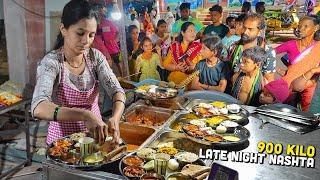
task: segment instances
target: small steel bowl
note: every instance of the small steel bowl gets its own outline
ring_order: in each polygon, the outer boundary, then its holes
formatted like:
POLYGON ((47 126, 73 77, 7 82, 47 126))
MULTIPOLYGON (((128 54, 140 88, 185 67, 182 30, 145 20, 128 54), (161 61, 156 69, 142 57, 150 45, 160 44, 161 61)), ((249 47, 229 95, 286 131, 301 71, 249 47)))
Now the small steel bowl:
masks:
POLYGON ((194 163, 195 162, 199 159, 199 156, 196 160, 192 161, 184 161, 178 158, 177 156, 178 156, 183 153, 188 153, 186 152, 180 152, 178 153, 174 156, 177 161, 178 161, 180 169, 181 167, 182 169, 185 165, 194 163))
POLYGON ((65 155, 61 156, 61 161, 66 164, 71 165, 78 165, 81 159, 81 157, 80 153, 70 152, 65 155))
POLYGON ((145 159, 141 158, 137 156, 131 155, 132 156, 127 156, 122 159, 123 164, 127 166, 141 166, 145 163, 145 159), (137 158, 142 160, 142 163, 138 164, 129 164, 126 162, 126 158, 127 160, 129 158, 137 158))
POLYGON ((229 133, 233 133, 235 130, 239 125, 238 123, 233 121, 227 120, 225 122, 224 120, 221 124, 221 125, 226 127, 227 128, 227 132, 229 133))
POLYGON ((130 179, 141 179, 139 178, 145 174, 145 171, 142 167, 138 166, 128 166, 124 168, 123 171, 124 176, 125 176, 130 179), (138 176, 130 176, 126 175, 126 171, 129 171, 127 170, 131 168, 135 168, 143 171, 142 175, 138 176))
POLYGON ((98 165, 102 164, 102 163, 104 160, 104 158, 102 154, 100 153, 102 152, 98 152, 94 153, 84 158, 83 160, 84 164, 91 165, 98 165), (93 162, 91 162, 85 161, 87 160, 85 159, 89 157, 98 159, 100 159, 93 162))

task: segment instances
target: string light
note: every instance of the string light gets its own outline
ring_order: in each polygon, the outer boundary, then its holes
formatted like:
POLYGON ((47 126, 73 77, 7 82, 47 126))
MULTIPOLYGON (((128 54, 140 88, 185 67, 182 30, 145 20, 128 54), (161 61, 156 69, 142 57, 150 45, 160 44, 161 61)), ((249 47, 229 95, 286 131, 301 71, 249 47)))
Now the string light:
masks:
POLYGON ((122 14, 118 6, 117 1, 118 0, 114 0, 112 1, 113 5, 113 8, 111 13, 111 17, 112 19, 117 21, 121 19, 122 15, 122 14))

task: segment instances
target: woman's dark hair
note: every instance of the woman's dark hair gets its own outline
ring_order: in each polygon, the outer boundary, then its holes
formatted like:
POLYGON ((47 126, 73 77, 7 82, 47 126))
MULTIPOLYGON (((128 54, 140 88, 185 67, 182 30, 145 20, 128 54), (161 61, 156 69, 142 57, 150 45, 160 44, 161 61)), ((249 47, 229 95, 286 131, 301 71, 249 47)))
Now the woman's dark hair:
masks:
MULTIPOLYGON (((79 22, 82 19, 86 18, 87 19, 95 18, 98 22, 98 12, 94 10, 93 6, 87 1, 85 0, 72 0, 66 4, 63 9, 62 17, 61 18, 61 22, 67 30, 71 25, 77 24, 75 23, 79 22)), ((53 49, 56 50, 60 48, 64 45, 64 39, 61 33, 61 31, 58 35, 53 49)))
POLYGON ((204 40, 200 41, 213 52, 217 53, 216 54, 216 57, 220 58, 223 47, 223 46, 222 42, 219 36, 215 35, 202 39, 204 40))
MULTIPOLYGON (((306 15, 308 16, 304 16, 303 18, 302 17, 300 21, 304 20, 303 19, 307 19, 312 21, 314 24, 315 25, 316 25, 320 26, 320 17, 319 17, 315 15, 306 15)), ((319 26, 317 30, 314 34, 314 40, 316 41, 320 41, 320 28, 319 26)))
POLYGON ((126 36, 127 40, 126 38, 127 44, 128 52, 133 50, 133 46, 132 48, 133 42, 131 36, 132 31, 135 29, 139 30, 137 29, 139 28, 135 25, 130 25, 127 30, 127 34, 126 36))
POLYGON ((190 22, 186 22, 184 23, 183 23, 181 27, 181 31, 177 39, 177 41, 181 43, 183 40, 182 32, 184 32, 184 34, 187 30, 189 26, 193 25, 194 27, 194 23, 190 22))
POLYGON ((138 53, 134 54, 132 54, 133 49, 134 49, 133 45, 133 41, 131 37, 131 34, 134 29, 137 29, 138 31, 138 27, 135 25, 130 25, 127 30, 127 37, 126 35, 127 41, 126 39, 127 43, 127 47, 128 55, 130 56, 132 55, 135 60, 136 58, 138 53))
POLYGON ((139 28, 135 25, 130 25, 129 27, 128 25, 128 30, 129 36, 131 34, 134 29, 138 29, 139 28))

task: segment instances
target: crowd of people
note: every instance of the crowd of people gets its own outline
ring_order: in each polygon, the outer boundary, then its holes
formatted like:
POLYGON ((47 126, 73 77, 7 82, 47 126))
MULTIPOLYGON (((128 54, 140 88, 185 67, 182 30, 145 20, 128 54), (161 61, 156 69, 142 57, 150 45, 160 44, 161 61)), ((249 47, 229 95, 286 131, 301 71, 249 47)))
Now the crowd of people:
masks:
MULTIPOLYGON (((214 90, 230 94, 245 104, 256 106, 273 103, 285 103, 300 107, 303 111, 308 111, 313 97, 317 82, 319 70, 319 59, 312 58, 319 53, 315 51, 320 37, 319 20, 316 16, 308 15, 301 18, 299 26, 295 32, 296 38, 284 43, 275 48, 271 47, 266 38, 266 24, 263 14, 265 10, 264 3, 260 2, 256 4, 255 13, 251 10, 251 3, 245 2, 242 7, 240 15, 226 17, 224 24, 222 20, 224 12, 222 6, 214 5, 209 10, 212 23, 206 27, 197 19, 191 16, 190 3, 182 3, 179 7, 179 13, 174 13, 168 8, 162 19, 156 9, 146 10, 139 15, 132 7, 129 11, 127 26, 127 42, 129 71, 133 81, 142 81, 146 79, 153 79, 172 82, 178 85, 190 76, 195 70, 200 72, 187 87, 186 90, 214 90), (282 60, 287 69, 276 65, 276 54, 284 53, 282 60)), ((114 62, 121 76, 122 72, 119 62, 119 48, 117 43, 117 29, 110 21, 103 17, 99 24, 94 44, 99 44, 102 40, 107 48, 105 49, 94 46, 104 54, 110 65, 114 62)), ((106 14, 102 10, 101 15, 106 14)))
MULTIPOLYGON (((144 14, 143 27, 131 23, 128 28, 128 43, 129 61, 131 65, 130 74, 139 74, 135 80, 154 79, 173 82, 177 84, 181 83, 191 74, 196 71, 201 72, 189 85, 186 90, 213 90, 228 93, 245 104, 256 106, 273 103, 285 103, 300 107, 303 111, 308 111, 312 100, 319 72, 319 60, 311 57, 318 57, 316 50, 319 39, 319 20, 316 16, 308 15, 301 18, 296 33, 296 39, 284 43, 275 48, 271 47, 266 38, 266 24, 263 15, 265 8, 263 2, 258 2, 254 13, 251 9, 251 3, 243 4, 241 15, 227 17, 224 24, 222 21, 223 9, 220 5, 213 5, 209 10, 212 23, 206 27, 198 20, 190 15, 190 4, 184 2, 180 6, 180 19, 174 22, 168 19, 174 19, 173 14, 169 9, 164 19, 157 18, 157 23, 152 20, 148 21, 148 13, 144 14), (276 54, 285 53, 282 62, 287 68, 277 66, 276 54), (154 27, 145 29, 148 25, 144 24, 149 24, 154 27)), ((154 18, 155 13, 151 13, 150 20, 154 18)))
MULTIPOLYGON (((129 72, 136 75, 136 81, 151 79, 174 82, 177 86, 194 73, 198 74, 186 88, 186 91, 193 90, 212 90, 227 93, 247 105, 258 106, 262 104, 285 103, 296 106, 299 104, 304 111, 311 109, 319 113, 319 106, 311 102, 316 100, 319 104, 320 44, 319 18, 309 15, 301 18, 298 28, 295 32, 296 40, 289 41, 273 49, 268 43, 265 36, 265 21, 262 15, 264 8, 260 5, 256 14, 244 6, 242 15, 227 18, 226 24, 222 23, 223 7, 216 5, 209 9, 213 24, 206 27, 198 20, 190 16, 190 4, 183 2, 180 6, 180 19, 172 23, 172 13, 168 13, 165 19, 157 19, 157 12, 150 13, 146 10, 143 15, 143 28, 133 24, 129 25, 127 40, 129 72), (289 56, 283 59, 286 69, 276 67, 276 53, 285 53, 289 56)), ((87 0, 72 0, 64 6, 59 32, 54 49, 47 54, 40 62, 37 69, 37 80, 33 96, 31 111, 33 116, 41 119, 50 121, 47 140, 48 144, 61 137, 77 132, 81 132, 93 129, 98 130, 98 138, 100 142, 104 142, 106 127, 113 138, 114 143, 120 143, 119 121, 124 110, 125 100, 125 93, 113 71, 112 67, 118 68, 119 76, 123 76, 120 64, 121 54, 118 42, 119 31, 116 25, 105 17, 106 11, 104 4, 91 5, 87 0), (99 96, 99 86, 107 93, 112 103, 112 115, 107 121, 108 127, 101 116, 98 102, 99 96)), ((129 17, 134 21, 136 13, 132 12, 129 17)))

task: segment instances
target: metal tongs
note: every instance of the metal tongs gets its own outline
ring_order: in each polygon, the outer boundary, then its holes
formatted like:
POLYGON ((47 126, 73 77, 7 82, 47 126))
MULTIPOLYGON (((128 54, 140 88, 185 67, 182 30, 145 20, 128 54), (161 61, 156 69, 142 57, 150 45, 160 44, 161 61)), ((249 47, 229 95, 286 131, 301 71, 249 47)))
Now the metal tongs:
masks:
POLYGON ((278 119, 282 119, 287 120, 287 121, 310 126, 315 126, 319 124, 319 120, 316 116, 310 117, 300 114, 287 112, 270 109, 264 109, 258 108, 254 111, 257 113, 266 116, 278 119))

